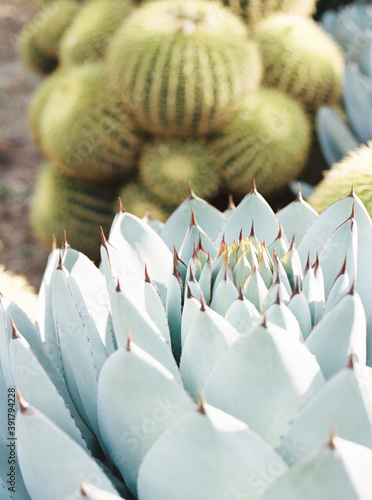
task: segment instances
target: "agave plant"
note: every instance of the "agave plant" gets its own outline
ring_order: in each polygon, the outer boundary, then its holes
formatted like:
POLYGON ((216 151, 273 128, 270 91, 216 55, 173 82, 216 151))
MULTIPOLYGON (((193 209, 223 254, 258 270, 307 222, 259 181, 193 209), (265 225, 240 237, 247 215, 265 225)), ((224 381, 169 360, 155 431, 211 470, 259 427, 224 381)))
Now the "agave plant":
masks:
POLYGON ((137 498, 141 500, 272 499, 309 498, 369 499, 371 490, 372 440, 372 339, 371 278, 372 222, 359 198, 353 192, 319 215, 299 196, 276 215, 254 187, 236 208, 232 203, 224 214, 192 193, 162 225, 148 217, 144 221, 120 208, 107 239, 102 231, 101 268, 66 243, 51 252, 40 291, 36 325, 32 323, 17 305, 2 297, 0 311, 0 476, 1 498, 23 500, 137 498))
POLYGON ((357 2, 340 8, 338 12, 330 10, 325 12, 321 19, 322 26, 343 49, 347 63, 345 70, 343 98, 343 104, 346 112, 347 120, 343 119, 337 111, 328 107, 322 108, 318 114, 318 136, 325 158, 330 166, 339 161, 351 151, 356 149, 362 143, 366 143, 372 139, 372 128, 370 120, 370 114, 372 107, 372 65, 371 61, 372 39, 370 27, 372 19, 372 7, 368 4, 357 2))

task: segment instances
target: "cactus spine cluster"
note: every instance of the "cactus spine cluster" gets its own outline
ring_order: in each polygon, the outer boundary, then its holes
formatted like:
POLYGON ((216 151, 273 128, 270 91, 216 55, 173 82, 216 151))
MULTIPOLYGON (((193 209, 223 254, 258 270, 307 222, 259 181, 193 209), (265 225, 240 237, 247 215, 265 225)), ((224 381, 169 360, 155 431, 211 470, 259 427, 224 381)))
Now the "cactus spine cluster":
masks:
MULTIPOLYGON (((288 26, 298 23, 311 34, 311 44, 317 46, 325 41, 334 55, 337 51, 330 40, 307 19, 293 14, 295 2, 261 2, 259 15, 257 2, 239 4, 247 14, 240 17, 234 9, 238 3, 213 0, 155 0, 147 2, 135 2, 127 0, 94 0, 76 5, 77 11, 62 34, 55 60, 60 64, 36 95, 30 111, 30 123, 35 140, 60 173, 83 182, 115 186, 117 195, 123 188, 123 203, 143 210, 143 204, 133 204, 133 190, 125 190, 125 185, 134 183, 140 191, 140 200, 148 192, 149 202, 158 204, 162 215, 185 197, 190 180, 200 194, 218 204, 230 192, 238 202, 255 177, 265 196, 275 194, 299 173, 307 161, 309 124, 304 112, 330 101, 339 92, 340 80, 326 76, 343 63, 338 57, 317 69, 316 78, 307 78, 312 59, 306 55, 307 35, 296 32, 295 41, 287 42, 288 34, 281 28, 270 34, 274 40, 267 43, 263 34, 266 22, 275 24, 278 17, 288 26), (272 44, 286 48, 288 59, 276 55, 274 62, 287 84, 268 78, 272 44), (276 128, 278 111, 285 118, 280 129, 276 128), (173 151, 166 161, 158 146, 164 151, 173 151), (271 15, 278 10, 292 14, 271 15), (298 49, 303 52, 300 58, 295 55, 298 49), (291 97, 301 102, 297 106, 291 97)), ((296 12, 308 16, 311 8, 308 0, 296 1, 296 12)), ((54 18, 47 23, 48 31, 53 31, 54 18)), ((53 8, 53 2, 44 7, 53 8)))

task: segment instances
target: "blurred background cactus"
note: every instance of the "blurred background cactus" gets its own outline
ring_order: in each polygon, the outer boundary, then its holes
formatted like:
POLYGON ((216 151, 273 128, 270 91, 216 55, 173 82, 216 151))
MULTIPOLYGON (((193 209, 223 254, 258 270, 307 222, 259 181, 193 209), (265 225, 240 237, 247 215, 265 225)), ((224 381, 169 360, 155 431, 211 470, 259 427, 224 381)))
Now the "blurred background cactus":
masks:
POLYGON ((20 38, 19 53, 30 68, 48 75, 35 95, 30 107, 29 122, 32 135, 48 160, 48 167, 43 166, 35 193, 32 222, 38 235, 47 243, 52 219, 58 238, 66 228, 70 244, 89 253, 82 231, 83 218, 77 208, 81 196, 81 213, 85 211, 84 185, 89 198, 103 188, 102 203, 89 202, 88 228, 96 210, 96 225, 105 223, 107 191, 114 197, 121 195, 124 207, 143 217, 147 209, 153 217, 163 220, 187 194, 190 180, 197 193, 220 208, 226 208, 227 195, 231 193, 237 202, 249 190, 254 176, 260 190, 274 206, 283 205, 288 182, 312 171, 319 147, 315 139, 315 113, 320 106, 337 102, 342 92, 344 66, 342 53, 338 46, 310 17, 315 11, 315 0, 246 1, 236 0, 154 0, 150 1, 116 0, 93 0, 86 2, 55 0, 41 2, 41 9, 35 19, 25 26, 20 38), (47 195, 42 195, 47 176, 54 188, 65 183, 74 192, 75 206, 70 210, 67 197, 59 196, 54 207, 45 213, 47 195), (62 209, 69 217, 58 217, 62 209))

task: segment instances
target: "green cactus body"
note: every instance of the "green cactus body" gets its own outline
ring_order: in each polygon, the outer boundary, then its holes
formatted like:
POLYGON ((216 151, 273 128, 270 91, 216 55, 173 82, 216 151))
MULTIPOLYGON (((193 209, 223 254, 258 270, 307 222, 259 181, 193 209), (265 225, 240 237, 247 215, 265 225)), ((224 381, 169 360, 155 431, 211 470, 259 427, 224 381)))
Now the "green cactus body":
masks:
POLYGON ((284 186, 300 172, 304 165, 307 157, 310 141, 310 125, 304 112, 299 104, 288 96, 277 90, 263 88, 243 102, 240 110, 236 116, 210 143, 223 178, 223 182, 233 194, 240 197, 246 193, 254 177, 261 192, 266 194, 279 189, 284 186))
POLYGON ((219 189, 219 174, 214 156, 209 149, 206 141, 202 139, 183 139, 178 138, 165 141, 158 139, 144 146, 139 162, 140 177, 147 189, 166 204, 176 205, 182 202, 187 196, 189 192, 189 181, 196 192, 202 196, 212 197, 216 195, 219 189))
POLYGON ((117 101, 110 93, 102 66, 98 64, 92 64, 79 67, 72 67, 61 75, 49 97, 40 118, 40 131, 42 148, 50 158, 60 164, 60 170, 67 175, 88 180, 112 182, 116 179, 127 177, 131 172, 135 162, 137 152, 140 142, 140 135, 127 113, 121 109, 117 101))
POLYGON ((42 164, 34 195, 34 200, 31 210, 31 223, 35 234, 46 246, 50 246, 54 233, 60 246, 63 241, 63 231, 66 230, 69 243, 73 246, 87 254, 91 259, 99 259, 98 245, 100 241, 99 224, 107 231, 110 227, 113 215, 116 208, 116 192, 112 190, 103 190, 101 186, 97 186, 62 176, 51 162, 46 161, 42 164))
POLYGON ((133 13, 116 34, 108 50, 108 65, 114 87, 119 92, 124 103, 129 107, 138 123, 146 130, 157 135, 202 135, 220 128, 233 116, 237 103, 241 97, 258 86, 261 74, 261 65, 256 45, 249 40, 246 26, 226 8, 215 2, 196 1, 164 0, 145 4, 133 13))
POLYGON ((170 216, 174 209, 164 206, 164 203, 158 201, 152 196, 142 183, 138 182, 129 182, 120 190, 120 196, 125 210, 141 218, 148 214, 149 215, 156 220, 164 222, 170 216))
POLYGON ((18 50, 20 56, 29 67, 35 71, 46 73, 53 71, 58 64, 59 56, 59 47, 60 41, 64 33, 81 7, 74 0, 64 0, 51 2, 44 6, 38 13, 31 22, 24 26, 19 39, 18 50))
POLYGON ((313 20, 284 14, 279 14, 263 20, 255 26, 255 38, 259 45, 262 57, 264 69, 264 83, 269 86, 276 87, 300 101, 310 112, 325 104, 335 104, 339 99, 342 92, 344 61, 341 49, 313 20))
POLYGON ((365 206, 369 214, 372 215, 372 198, 371 194, 372 174, 372 142, 368 142, 368 146, 363 145, 355 151, 351 152, 349 156, 344 157, 340 162, 334 165, 331 169, 324 172, 324 178, 316 187, 313 194, 308 201, 319 213, 323 211, 341 197, 347 196, 352 188, 356 189, 360 198, 365 206))
POLYGON ((36 90, 32 97, 28 111, 28 128, 36 144, 40 146, 41 144, 40 127, 40 123, 42 112, 51 94, 61 77, 62 72, 58 68, 54 73, 47 78, 43 80, 40 86, 36 90))
POLYGON ((114 33, 123 21, 133 10, 133 4, 127 0, 95 0, 85 5, 76 17, 70 27, 65 33, 61 43, 61 62, 64 64, 80 64, 87 61, 92 62, 103 57, 110 39, 114 33))
POLYGON ((277 12, 288 13, 303 16, 309 16, 315 12, 315 8, 316 0, 223 0, 224 4, 229 6, 236 14, 243 17, 249 24, 253 24, 265 17, 267 17, 277 12))

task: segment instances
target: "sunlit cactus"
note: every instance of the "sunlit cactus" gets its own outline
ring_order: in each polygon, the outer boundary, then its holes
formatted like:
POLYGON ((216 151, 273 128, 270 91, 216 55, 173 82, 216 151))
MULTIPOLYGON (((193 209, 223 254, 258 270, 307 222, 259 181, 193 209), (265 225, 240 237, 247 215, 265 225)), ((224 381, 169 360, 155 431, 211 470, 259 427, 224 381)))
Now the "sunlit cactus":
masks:
POLYGON ((69 240, 73 246, 77 246, 93 259, 98 258, 98 253, 95 247, 100 240, 97 225, 101 225, 108 229, 116 208, 116 193, 114 189, 104 189, 100 186, 90 185, 84 182, 64 176, 59 173, 59 166, 47 161, 42 164, 34 194, 31 210, 31 223, 35 234, 46 246, 50 246, 53 233, 56 237, 58 244, 62 246, 63 230, 68 231, 69 240))
POLYGON ((122 100, 131 110, 136 120, 145 130, 158 135, 197 135, 209 133, 220 128, 232 117, 239 99, 257 88, 261 73, 261 66, 256 46, 249 40, 246 26, 227 9, 217 3, 193 0, 188 2, 164 0, 146 3, 131 15, 118 31, 111 43, 108 52, 108 65, 113 87, 120 95, 122 100))
POLYGON ((62 72, 59 79, 55 81, 53 87, 41 112, 39 128, 41 146, 51 159, 60 164, 60 170, 67 175, 81 179, 100 181, 111 183, 116 180, 125 178, 132 172, 141 140, 141 136, 132 120, 125 111, 121 109, 117 99, 111 94, 103 67, 99 63, 72 67, 68 71, 62 72))
POLYGON ((33 70, 43 73, 49 73, 55 69, 59 61, 59 49, 60 41, 64 33, 68 28, 79 9, 79 4, 72 0, 56 0, 44 6, 29 23, 25 25, 19 37, 18 50, 20 56, 27 64, 33 70))
POLYGON ((304 166, 308 155, 310 140, 310 124, 302 107, 294 100, 276 89, 262 88, 253 96, 242 101, 237 115, 210 143, 224 183, 232 193, 240 198, 244 195, 255 178, 263 193, 268 194, 283 187, 300 173, 304 166))
POLYGON ((247 23, 252 24, 261 20, 262 18, 267 17, 275 13, 280 12, 304 16, 311 16, 315 11, 315 7, 316 1, 312 0, 231 0, 223 0, 224 4, 229 6, 236 14, 243 17, 247 23))
POLYGON ((110 39, 114 33, 123 22, 126 16, 130 14, 133 9, 133 3, 129 0, 95 0, 88 3, 81 9, 71 25, 64 35, 60 45, 60 56, 62 64, 79 64, 87 62, 92 62, 103 58, 110 39))
POLYGON ((340 98, 342 91, 344 64, 342 52, 336 43, 312 20, 300 17, 283 14, 277 14, 263 20, 254 27, 255 38, 260 46, 264 69, 264 81, 267 85, 276 87, 297 99, 309 110, 314 110, 325 104, 335 104, 340 98))
POLYGON ((134 182, 129 182, 121 189, 119 194, 125 210, 141 218, 148 215, 160 222, 165 222, 172 212, 173 211, 166 203, 162 202, 151 194, 139 180, 134 182))
POLYGON ((370 141, 367 146, 362 144, 357 150, 350 153, 339 162, 333 165, 331 169, 324 172, 324 178, 315 188, 314 192, 309 200, 311 204, 317 211, 321 212, 331 205, 341 196, 346 196, 352 186, 356 189, 368 212, 372 215, 372 197, 371 193, 372 175, 372 143, 370 141))
POLYGON ((169 140, 157 139, 147 144, 143 148, 139 162, 139 171, 140 177, 149 191, 165 204, 172 206, 177 206, 187 197, 189 180, 199 194, 205 197, 212 198, 217 195, 220 187, 220 176, 215 156, 209 147, 208 141, 201 139, 177 139, 169 140))

